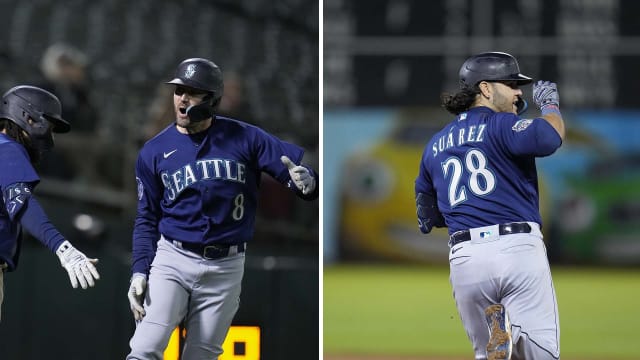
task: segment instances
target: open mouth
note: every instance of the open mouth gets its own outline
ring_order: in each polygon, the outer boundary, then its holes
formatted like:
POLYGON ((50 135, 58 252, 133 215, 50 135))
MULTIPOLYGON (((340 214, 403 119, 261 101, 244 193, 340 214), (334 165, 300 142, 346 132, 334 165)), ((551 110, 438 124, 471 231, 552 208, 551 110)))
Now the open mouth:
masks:
POLYGON ((180 113, 182 114, 186 114, 186 108, 184 107, 180 107, 179 110, 180 113))

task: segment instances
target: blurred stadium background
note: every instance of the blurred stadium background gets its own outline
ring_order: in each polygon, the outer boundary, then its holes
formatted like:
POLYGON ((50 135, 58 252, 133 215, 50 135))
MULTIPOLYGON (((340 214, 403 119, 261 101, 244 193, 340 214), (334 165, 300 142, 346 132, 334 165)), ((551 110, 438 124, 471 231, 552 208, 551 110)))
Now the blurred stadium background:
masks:
MULTIPOLYGON (((5 277, 6 290, 0 334, 0 359, 123 359, 134 327, 126 296, 129 278, 131 232, 136 205, 134 163, 142 143, 172 121, 171 88, 162 84, 171 79, 178 63, 188 57, 206 57, 217 63, 226 75, 223 113, 255 124, 280 137, 305 146, 310 164, 318 169, 318 110, 319 2, 300 0, 259 1, 255 0, 156 0, 124 1, 120 0, 16 1, 0 0, 0 88, 4 91, 17 84, 34 84, 50 89, 63 101, 63 116, 72 122, 72 132, 56 137, 56 149, 46 157, 40 170, 43 179, 36 192, 54 224, 79 248, 88 255, 100 258, 99 268, 102 278, 94 289, 82 291, 72 290, 57 258, 31 237, 25 240, 19 268, 5 277)), ((261 326, 262 360, 318 358, 318 248, 319 219, 318 202, 306 203, 266 177, 263 182, 255 239, 249 247, 241 307, 233 324, 261 326)))
MULTIPOLYGON (((534 78, 557 81, 569 137, 555 155, 538 160, 544 231, 559 296, 564 356, 568 358, 612 359, 640 357, 640 347, 633 345, 633 330, 616 326, 640 315, 633 305, 616 300, 631 295, 639 285, 640 239, 640 103, 637 99, 640 55, 640 28, 636 20, 640 5, 633 0, 474 0, 419 1, 411 0, 325 0, 323 7, 323 44, 324 100, 323 119, 324 193, 323 198, 324 352, 328 359, 340 355, 416 356, 425 359, 431 355, 472 357, 472 351, 457 314, 448 281, 446 229, 435 231, 426 238, 417 230, 413 187, 424 143, 452 117, 440 105, 440 92, 458 90, 458 68, 469 55, 485 51, 505 51, 517 57, 522 72, 534 78), (578 328, 584 325, 580 315, 589 316, 593 325, 588 334, 578 328), (588 278, 585 288, 577 284, 588 278)), ((528 117, 538 114, 531 101, 531 88, 523 89, 530 104, 528 117)))

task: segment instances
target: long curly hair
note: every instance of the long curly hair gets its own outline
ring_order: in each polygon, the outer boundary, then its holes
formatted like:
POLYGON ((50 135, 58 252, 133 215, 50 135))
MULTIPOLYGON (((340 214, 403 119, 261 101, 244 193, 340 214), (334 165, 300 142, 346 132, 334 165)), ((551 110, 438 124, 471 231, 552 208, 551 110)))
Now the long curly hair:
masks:
POLYGON ((36 164, 40 161, 41 157, 41 153, 32 146, 32 143, 30 138, 23 129, 12 121, 7 119, 0 119, 0 131, 5 130, 6 135, 10 137, 25 147, 29 156, 30 160, 32 164, 36 164))
POLYGON ((455 115, 457 115, 463 112, 468 110, 475 101, 477 94, 481 93, 477 85, 472 88, 466 87, 462 88, 459 92, 453 94, 445 92, 441 94, 441 99, 442 105, 446 110, 455 115))

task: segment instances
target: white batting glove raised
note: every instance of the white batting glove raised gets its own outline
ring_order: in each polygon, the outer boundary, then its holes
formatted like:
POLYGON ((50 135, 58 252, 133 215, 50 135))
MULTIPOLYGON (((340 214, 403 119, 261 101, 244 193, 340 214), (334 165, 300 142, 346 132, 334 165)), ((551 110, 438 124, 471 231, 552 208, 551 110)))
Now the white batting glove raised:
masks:
POLYGON ((95 280, 98 280, 100 277, 95 266, 99 259, 90 259, 72 245, 66 239, 58 248, 55 253, 59 257, 61 264, 67 271, 73 288, 77 288, 79 283, 82 288, 86 289, 95 285, 95 280))
POLYGON ((557 84, 553 82, 539 80, 533 84, 533 100, 536 105, 539 109, 543 110, 547 107, 554 106, 559 109, 559 96, 557 88, 557 84))
POLYGON ((133 314, 136 321, 140 321, 146 314, 143 305, 143 300, 147 285, 146 275, 141 273, 134 273, 132 276, 128 293, 128 297, 130 304, 130 308, 133 314))
POLYGON ((291 178, 298 189, 301 190, 304 195, 311 193, 315 190, 316 186, 316 181, 307 168, 296 164, 291 161, 287 156, 282 156, 281 159, 282 163, 286 165, 288 169, 291 178))

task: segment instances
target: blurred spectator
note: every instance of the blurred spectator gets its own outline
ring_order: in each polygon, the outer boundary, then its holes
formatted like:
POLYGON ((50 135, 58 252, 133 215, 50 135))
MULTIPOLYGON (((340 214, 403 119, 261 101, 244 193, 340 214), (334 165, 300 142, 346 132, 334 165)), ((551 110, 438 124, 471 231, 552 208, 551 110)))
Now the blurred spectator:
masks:
POLYGON ((36 85, 55 94, 60 100, 62 104, 62 116, 70 122, 72 131, 69 135, 57 143, 53 151, 47 154, 48 161, 42 163, 40 171, 42 175, 67 180, 94 181, 101 178, 92 164, 86 161, 87 157, 96 158, 100 145, 96 143, 99 120, 99 115, 90 98, 91 87, 89 82, 88 69, 89 60, 81 50, 64 43, 56 43, 49 46, 43 54, 40 63, 40 68, 43 79, 36 85))
POLYGON ((164 83, 157 84, 155 95, 153 98, 147 109, 147 119, 140 130, 139 139, 139 145, 142 146, 142 144, 156 135, 167 126, 174 121, 175 115, 173 101, 173 95, 174 87, 164 83))
POLYGON ((70 122, 74 132, 95 132, 99 124, 99 115, 90 98, 90 83, 87 69, 89 62, 87 56, 79 49, 63 43, 57 43, 48 47, 42 57, 40 65, 44 80, 40 87, 50 91, 60 99, 63 105, 63 116, 70 122))
POLYGON ((244 83, 241 77, 237 72, 231 71, 225 71, 224 78, 224 94, 218 107, 218 114, 254 124, 258 123, 253 118, 250 111, 249 105, 246 100, 244 92, 244 83))

